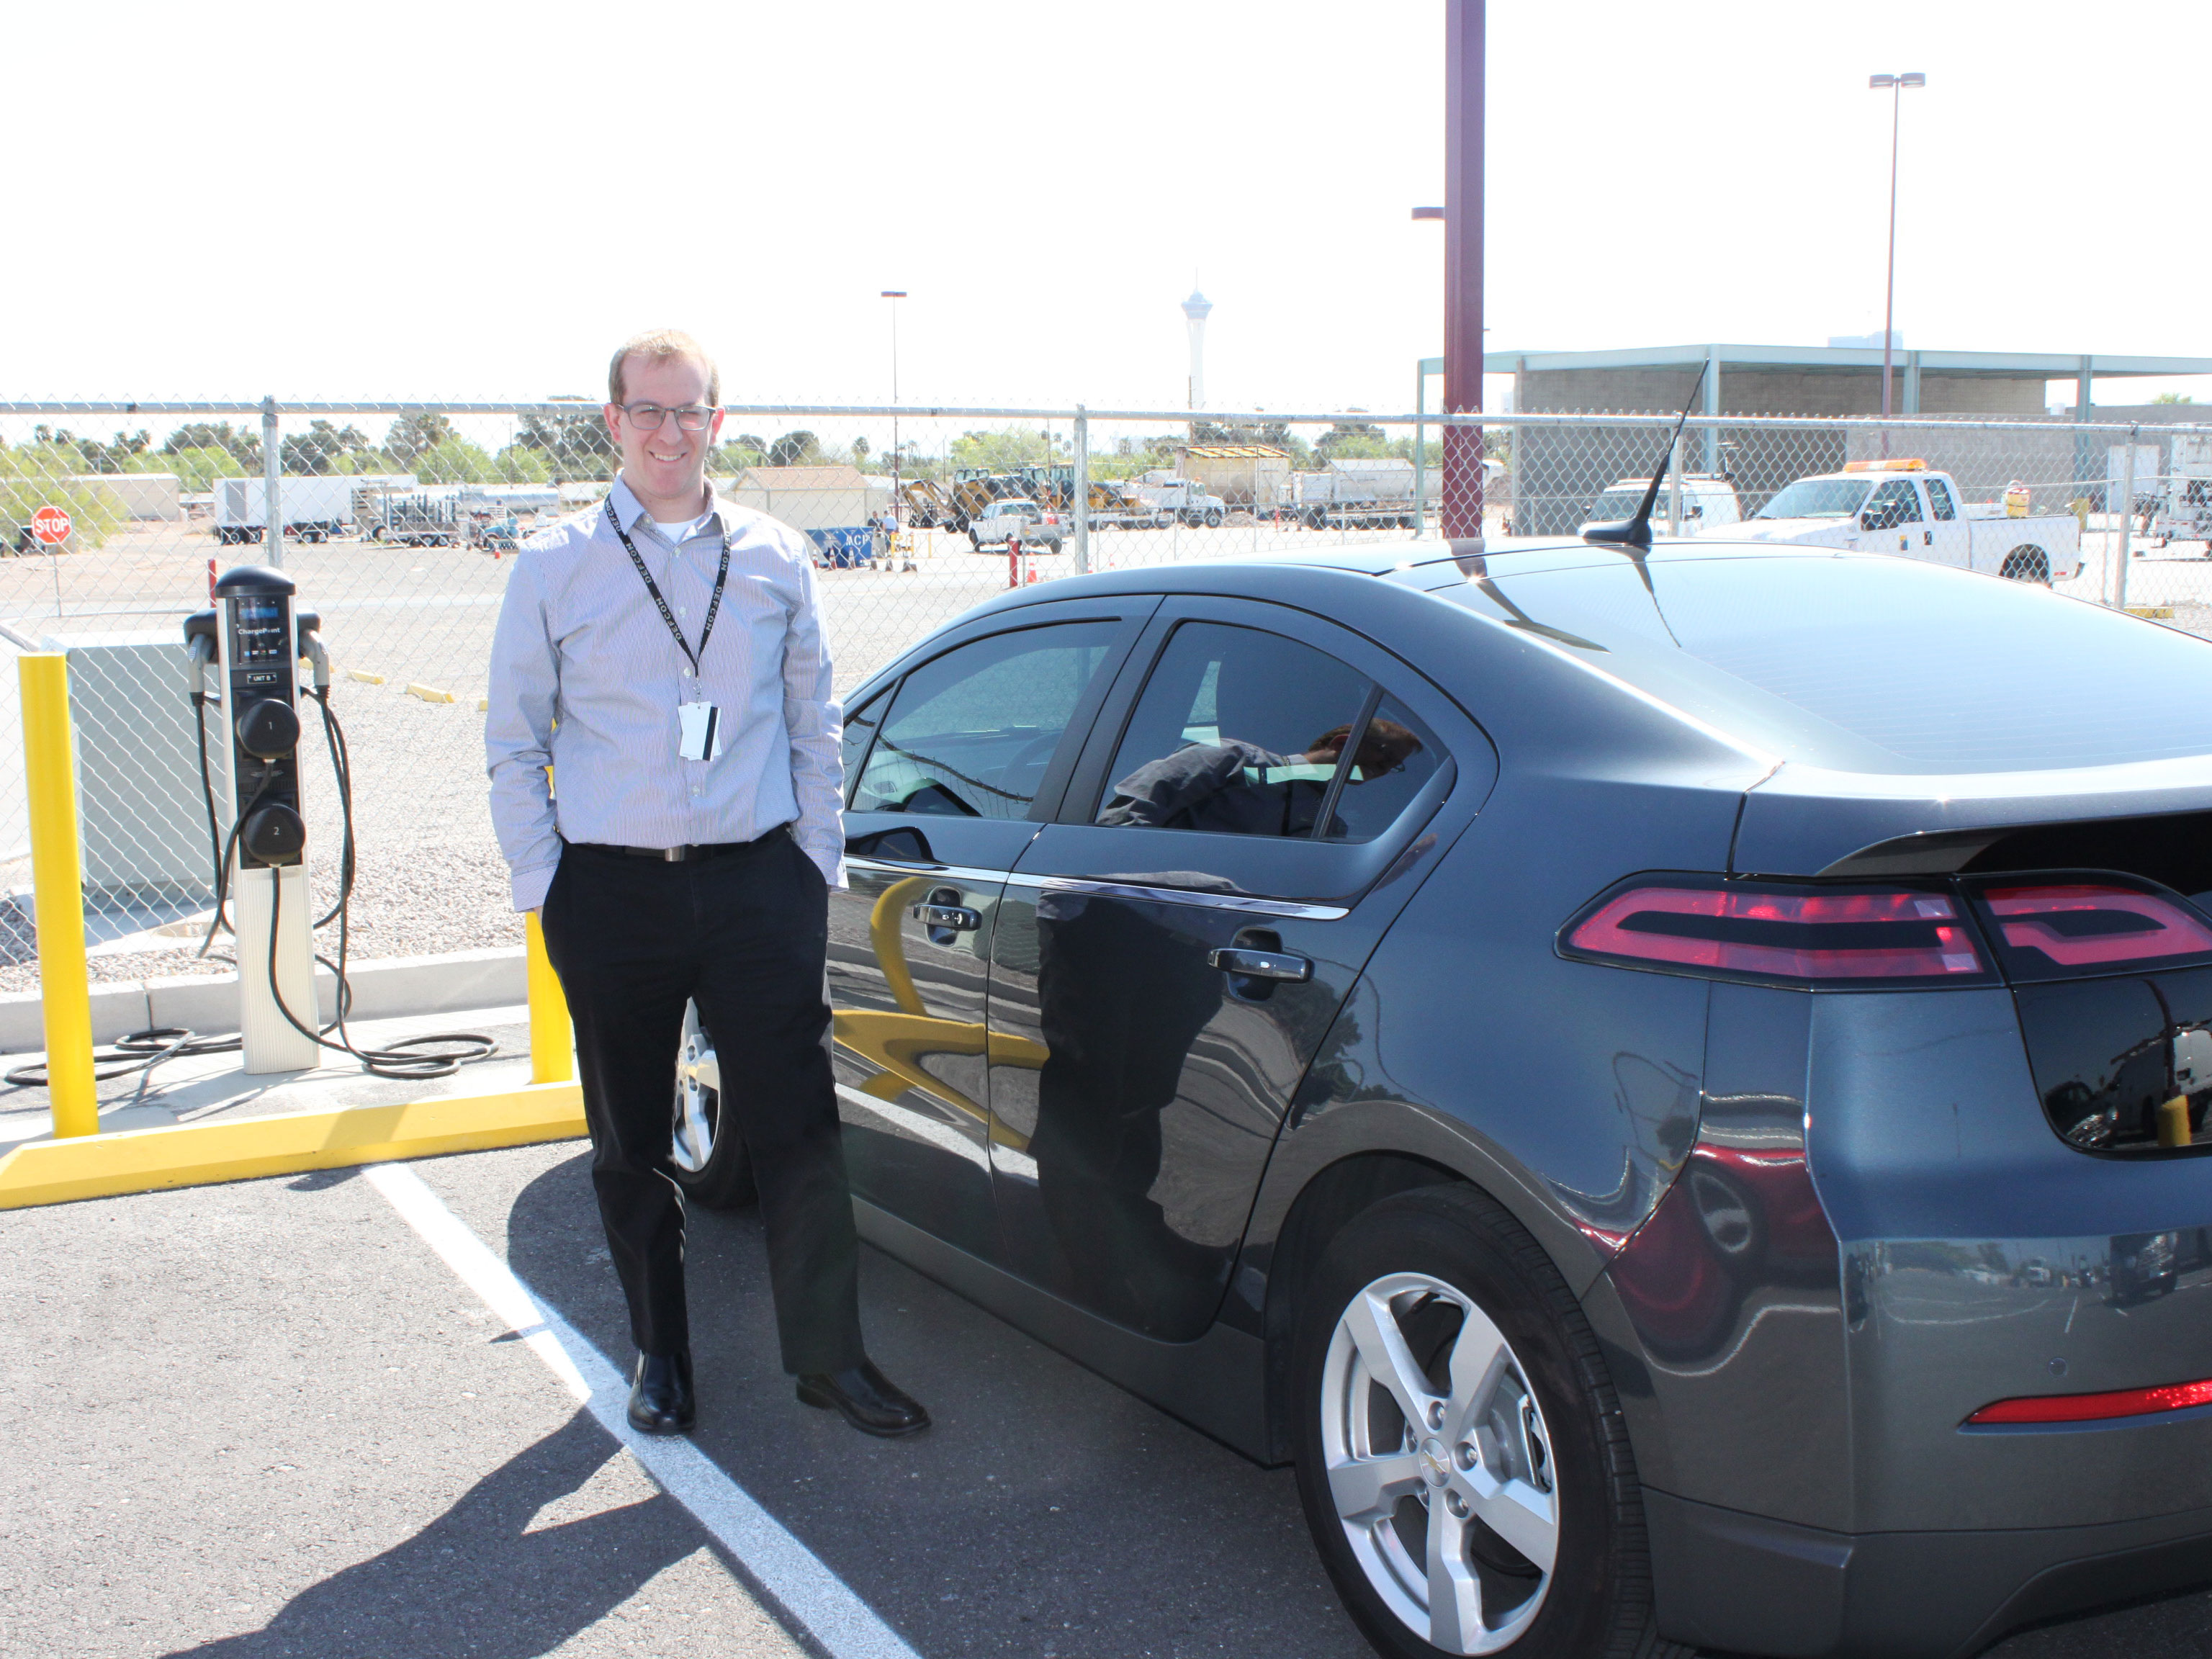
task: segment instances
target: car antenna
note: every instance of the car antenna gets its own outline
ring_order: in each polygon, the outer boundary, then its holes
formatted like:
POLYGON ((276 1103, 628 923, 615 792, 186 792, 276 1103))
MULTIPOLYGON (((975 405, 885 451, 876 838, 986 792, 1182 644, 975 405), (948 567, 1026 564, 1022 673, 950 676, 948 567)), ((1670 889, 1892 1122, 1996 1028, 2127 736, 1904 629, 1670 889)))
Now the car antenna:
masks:
POLYGON ((1647 552, 1652 544, 1650 520, 1660 487, 1664 483, 1674 459, 1675 447, 1692 408, 1696 404, 1710 362, 1701 365, 1688 402, 1685 404, 1665 450, 1653 471, 1651 480, 1636 514, 1626 523, 1592 526, 1582 532, 1584 541, 1595 544, 1620 545, 1647 552))

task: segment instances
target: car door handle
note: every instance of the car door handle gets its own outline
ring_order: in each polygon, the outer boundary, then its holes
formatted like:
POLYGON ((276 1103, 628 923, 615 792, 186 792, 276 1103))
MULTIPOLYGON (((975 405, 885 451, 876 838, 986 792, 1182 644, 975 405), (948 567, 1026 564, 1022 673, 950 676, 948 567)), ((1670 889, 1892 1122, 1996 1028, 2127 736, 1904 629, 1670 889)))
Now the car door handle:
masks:
POLYGON ((1923 545, 1932 545, 1932 531, 1923 531, 1923 545))
POLYGON ((956 933, 978 931, 982 924, 981 915, 975 909, 963 906, 926 901, 911 906, 910 915, 931 931, 945 930, 956 933))
POLYGON ((1208 952, 1208 965, 1224 972, 1248 978, 1291 982, 1305 982, 1311 979, 1313 965, 1310 959, 1281 952, 1237 947, 1220 947, 1208 952))

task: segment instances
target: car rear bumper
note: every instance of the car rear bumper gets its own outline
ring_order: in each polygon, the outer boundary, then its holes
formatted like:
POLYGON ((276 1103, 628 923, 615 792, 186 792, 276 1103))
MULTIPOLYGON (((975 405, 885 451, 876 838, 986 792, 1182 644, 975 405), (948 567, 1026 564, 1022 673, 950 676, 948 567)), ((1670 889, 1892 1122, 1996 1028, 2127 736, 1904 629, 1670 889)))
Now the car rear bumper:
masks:
POLYGON ((1965 1659, 2014 1628, 2086 1608, 2212 1580, 2212 1508, 2085 1527, 1850 1534, 1788 1523, 1649 1491, 1644 1498, 1662 1635, 1702 1646, 1798 1659, 1965 1659))

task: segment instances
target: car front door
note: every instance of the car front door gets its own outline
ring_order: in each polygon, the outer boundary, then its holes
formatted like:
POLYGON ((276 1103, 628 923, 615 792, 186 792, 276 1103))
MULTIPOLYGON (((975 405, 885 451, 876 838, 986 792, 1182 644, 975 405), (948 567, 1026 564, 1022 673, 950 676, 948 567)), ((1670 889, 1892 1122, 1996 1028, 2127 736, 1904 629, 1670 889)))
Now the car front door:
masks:
POLYGON ((991 946, 991 1161, 1006 1267, 1095 1313, 1163 1340, 1199 1336, 1218 1310, 1264 1165, 1291 1098, 1382 932, 1481 789, 1455 789, 1459 757, 1474 757, 1484 787, 1492 771, 1487 741, 1435 690, 1364 639, 1300 611, 1227 599, 1170 599, 1146 632, 1075 768, 1060 813, 1024 849, 1000 902, 991 946))
POLYGON ((1886 552, 1916 557, 1929 557, 1933 549, 1922 540, 1927 530, 1917 487, 1912 479, 1895 477, 1878 486, 1862 511, 1859 548, 1869 552, 1886 552))
POLYGON ((1921 526, 1928 550, 1926 556, 1935 562, 1965 569, 1971 562, 1971 534, 1969 526, 1961 515, 1947 479, 1931 475, 1923 480, 1928 499, 1929 521, 1921 526))
POLYGON ((835 1071, 853 1190, 866 1201, 987 1259, 996 1253, 988 1164, 985 1008, 988 963, 1006 876, 1056 800, 1091 716, 1154 600, 1035 606, 985 625, 897 675, 890 686, 858 705, 848 721, 847 890, 831 896, 829 963, 835 1071))

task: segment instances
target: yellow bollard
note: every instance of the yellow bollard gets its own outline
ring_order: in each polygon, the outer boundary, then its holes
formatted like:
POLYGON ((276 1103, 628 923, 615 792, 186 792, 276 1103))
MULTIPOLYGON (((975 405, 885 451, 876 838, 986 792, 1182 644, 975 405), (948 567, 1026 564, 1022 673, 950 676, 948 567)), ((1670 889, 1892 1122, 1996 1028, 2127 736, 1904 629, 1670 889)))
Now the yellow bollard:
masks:
POLYGON ((538 915, 526 912, 527 995, 530 1015, 532 1083, 570 1082, 574 1078, 572 1022, 560 983, 546 954, 538 915))
POLYGON ((32 844, 36 928, 53 1132, 56 1139, 94 1135, 100 1132, 94 1065, 78 832, 75 763, 66 657, 58 653, 35 653, 19 658, 19 678, 25 739, 25 763, 32 844))

